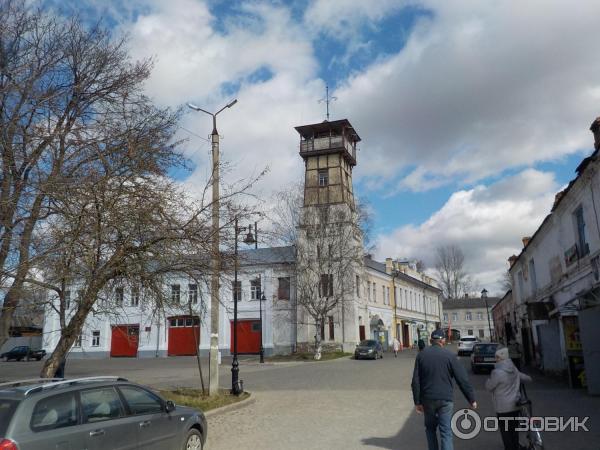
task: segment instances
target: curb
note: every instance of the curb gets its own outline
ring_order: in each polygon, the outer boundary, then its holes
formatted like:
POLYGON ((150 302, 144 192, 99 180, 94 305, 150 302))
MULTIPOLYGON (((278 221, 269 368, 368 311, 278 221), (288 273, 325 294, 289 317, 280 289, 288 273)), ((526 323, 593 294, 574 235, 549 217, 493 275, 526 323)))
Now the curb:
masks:
POLYGON ((256 399, 254 395, 248 392, 251 395, 247 399, 228 405, 227 405, 204 412, 204 415, 207 419, 213 417, 240 409, 255 403, 256 399))

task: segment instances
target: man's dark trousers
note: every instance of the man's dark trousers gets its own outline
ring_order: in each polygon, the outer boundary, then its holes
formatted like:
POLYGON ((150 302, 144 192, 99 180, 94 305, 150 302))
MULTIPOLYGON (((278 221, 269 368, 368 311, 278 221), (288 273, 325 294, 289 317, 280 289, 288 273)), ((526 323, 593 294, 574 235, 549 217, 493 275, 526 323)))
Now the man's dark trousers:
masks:
POLYGON ((438 443, 437 430, 439 427, 441 450, 453 450, 453 436, 451 428, 451 419, 453 412, 453 402, 445 400, 423 400, 424 417, 428 447, 429 450, 440 450, 438 443))

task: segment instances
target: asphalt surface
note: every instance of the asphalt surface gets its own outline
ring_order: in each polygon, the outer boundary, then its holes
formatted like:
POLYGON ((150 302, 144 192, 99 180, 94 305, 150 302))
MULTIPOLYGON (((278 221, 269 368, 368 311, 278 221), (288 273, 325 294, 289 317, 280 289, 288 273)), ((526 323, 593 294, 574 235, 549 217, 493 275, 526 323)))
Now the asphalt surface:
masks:
MULTIPOLYGON (((253 392, 256 402, 237 410, 209 418, 208 450, 255 449, 355 449, 371 448, 422 450, 427 449, 422 418, 414 412, 410 384, 415 355, 415 351, 405 351, 395 358, 389 352, 382 361, 357 361, 345 358, 333 361, 259 364, 256 357, 243 357, 239 371, 246 390, 253 392)), ((534 405, 534 413, 541 415, 588 416, 589 433, 544 433, 545 449, 600 450, 600 398, 587 396, 584 391, 574 391, 561 384, 535 376, 535 383, 527 388, 534 405)), ((129 359, 73 360, 68 362, 66 374, 70 377, 104 374, 118 375, 159 388, 182 386, 199 386, 195 358, 160 358, 156 359, 129 359)), ((502 450, 499 433, 482 432, 472 440, 455 440, 455 449, 502 450)), ((38 375, 41 362, 0 363, 0 379, 25 378, 38 375)), ((478 412, 484 416, 492 416, 491 396, 484 390, 485 375, 471 375, 479 406, 478 412)), ((228 386, 230 382, 229 360, 224 360, 220 372, 221 386, 228 386)), ((455 410, 467 407, 466 402, 457 389, 455 401, 455 410)), ((461 358, 467 367, 469 358, 461 358)))

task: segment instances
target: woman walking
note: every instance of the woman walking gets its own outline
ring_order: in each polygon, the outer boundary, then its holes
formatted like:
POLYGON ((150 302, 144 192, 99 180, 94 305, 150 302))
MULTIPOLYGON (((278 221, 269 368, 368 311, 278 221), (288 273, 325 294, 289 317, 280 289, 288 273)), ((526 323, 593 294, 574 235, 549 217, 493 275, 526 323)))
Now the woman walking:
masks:
MULTIPOLYGON (((509 352, 507 348, 501 348, 497 350, 495 355, 496 361, 495 367, 485 385, 487 390, 492 392, 494 407, 498 418, 511 418, 518 417, 519 411, 517 404, 520 398, 520 386, 521 382, 532 382, 531 377, 519 371, 509 357, 509 352)), ((520 450, 519 438, 516 430, 518 423, 516 420, 499 420, 499 426, 505 450, 520 450)))
POLYGON ((399 340, 395 337, 394 336, 393 342, 393 346, 394 356, 397 357, 398 352, 400 349, 400 344, 399 340))

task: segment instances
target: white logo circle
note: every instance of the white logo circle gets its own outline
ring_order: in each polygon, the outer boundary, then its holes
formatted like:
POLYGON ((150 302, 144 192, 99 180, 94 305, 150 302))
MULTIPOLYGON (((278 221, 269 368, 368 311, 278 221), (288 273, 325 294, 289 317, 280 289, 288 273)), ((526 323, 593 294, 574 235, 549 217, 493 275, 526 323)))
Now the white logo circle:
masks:
POLYGON ((451 428, 455 436, 463 440, 468 440, 472 439, 478 435, 481 429, 481 418, 474 410, 468 409, 461 409, 454 413, 451 420, 451 428))

